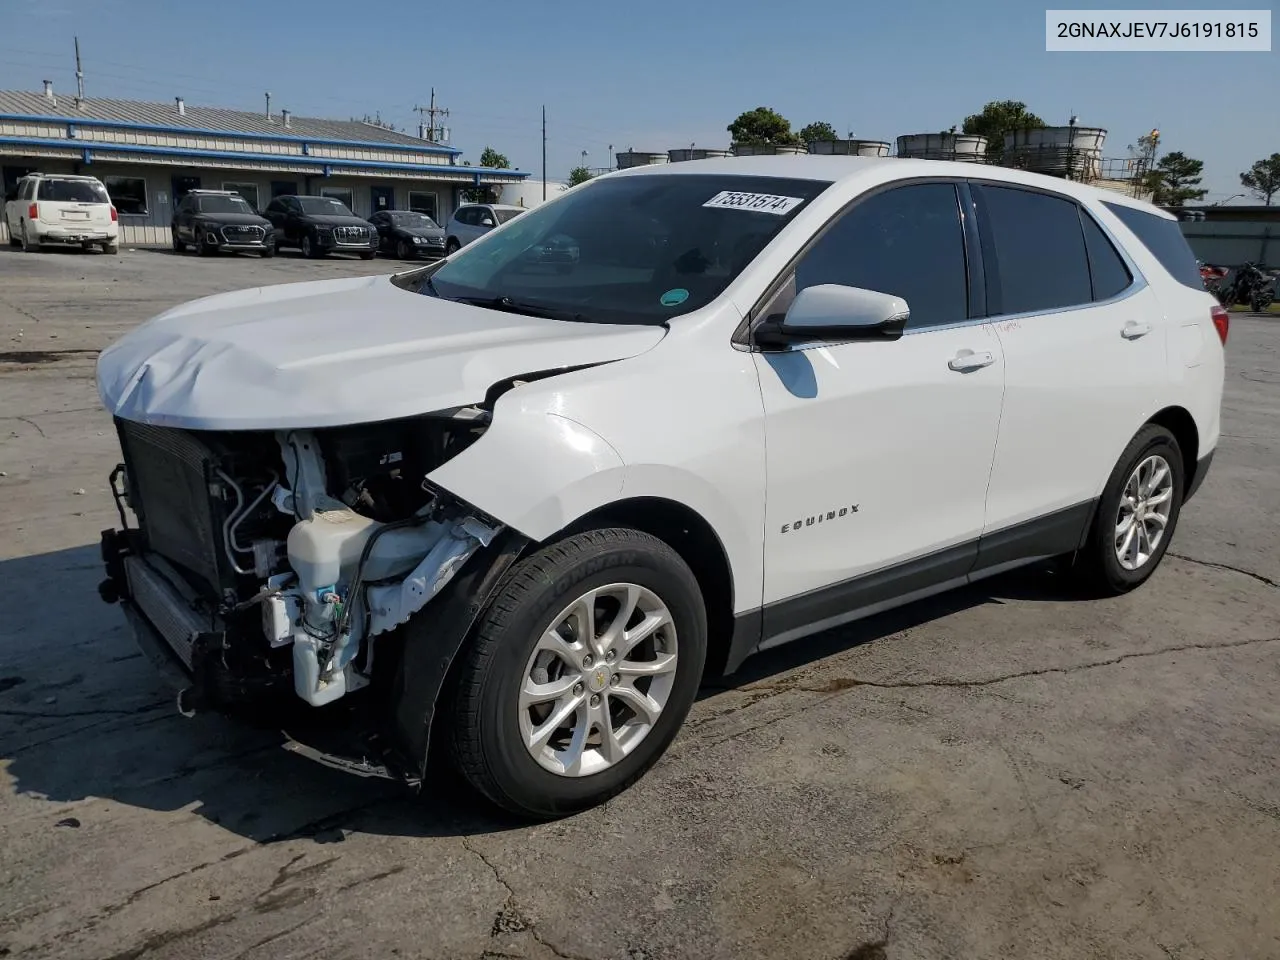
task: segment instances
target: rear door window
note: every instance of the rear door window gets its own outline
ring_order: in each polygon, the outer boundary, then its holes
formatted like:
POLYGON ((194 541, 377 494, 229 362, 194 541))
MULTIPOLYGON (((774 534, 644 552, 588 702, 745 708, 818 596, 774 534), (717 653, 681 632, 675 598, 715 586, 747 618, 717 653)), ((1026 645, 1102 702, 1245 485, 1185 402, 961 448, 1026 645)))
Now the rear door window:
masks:
POLYGON ((984 247, 988 309, 992 316, 1053 310, 1092 302, 1093 294, 1087 253, 1077 205, 1071 200, 1028 190, 974 183, 972 191, 980 219, 980 234, 984 247))
POLYGON ((1132 277, 1126 265, 1110 241, 1096 222, 1087 212, 1081 210, 1080 215, 1083 226, 1091 276, 1093 300, 1098 301, 1109 299, 1124 291, 1132 282, 1132 277))
POLYGON ((1183 235, 1177 221, 1158 216, 1129 206, 1103 201, 1103 205, 1121 221, 1142 243, 1174 279, 1186 286, 1199 290, 1204 288, 1195 256, 1183 235))

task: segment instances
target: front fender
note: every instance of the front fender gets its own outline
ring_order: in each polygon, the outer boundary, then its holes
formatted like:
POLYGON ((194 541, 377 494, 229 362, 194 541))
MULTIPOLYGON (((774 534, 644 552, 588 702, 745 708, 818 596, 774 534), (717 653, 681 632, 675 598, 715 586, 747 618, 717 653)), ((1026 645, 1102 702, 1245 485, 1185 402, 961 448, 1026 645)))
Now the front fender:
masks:
POLYGON ((521 405, 515 396, 509 395, 499 402, 492 424, 478 441, 431 473, 428 481, 533 540, 543 541, 580 516, 619 497, 624 483, 624 464, 618 452, 598 434, 574 420, 536 407, 521 405))

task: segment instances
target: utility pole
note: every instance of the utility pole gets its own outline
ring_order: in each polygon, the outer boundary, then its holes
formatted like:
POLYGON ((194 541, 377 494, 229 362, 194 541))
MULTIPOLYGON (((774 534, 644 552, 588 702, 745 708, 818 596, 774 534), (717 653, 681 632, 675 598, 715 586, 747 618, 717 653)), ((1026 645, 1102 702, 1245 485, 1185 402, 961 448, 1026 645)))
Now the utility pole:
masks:
POLYGON ((546 117, 545 104, 542 108, 542 198, 545 203, 546 200, 547 187, 546 166, 546 117))
POLYGON ((436 108, 435 92, 433 87, 430 94, 429 107, 415 106, 414 110, 420 114, 419 134, 422 138, 438 142, 443 139, 443 127, 436 124, 436 116, 448 117, 450 112, 447 108, 436 108), (425 128, 421 121, 423 115, 429 116, 429 123, 425 128))
POLYGON ((77 107, 81 104, 84 99, 84 75, 81 66, 81 61, 78 40, 78 36, 74 38, 76 67, 77 89, 77 107))

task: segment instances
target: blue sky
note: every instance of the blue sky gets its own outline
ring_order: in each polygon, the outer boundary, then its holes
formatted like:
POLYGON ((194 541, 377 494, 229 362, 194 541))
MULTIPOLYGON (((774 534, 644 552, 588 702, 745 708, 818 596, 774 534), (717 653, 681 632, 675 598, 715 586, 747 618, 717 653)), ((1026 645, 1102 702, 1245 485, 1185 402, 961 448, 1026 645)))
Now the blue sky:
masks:
POLYGON ((288 108, 298 115, 346 117, 368 113, 416 130, 415 104, 425 104, 433 85, 440 105, 449 107, 452 142, 474 163, 487 143, 501 150, 522 170, 540 170, 540 108, 548 107, 548 177, 563 177, 586 149, 588 166, 606 166, 609 147, 663 150, 688 145, 727 147, 726 125, 742 110, 765 104, 781 111, 796 127, 820 119, 861 137, 890 140, 901 134, 946 129, 993 99, 1021 99, 1050 124, 1065 124, 1074 112, 1081 124, 1109 130, 1105 155, 1116 156, 1154 126, 1162 132, 1162 150, 1179 150, 1203 160, 1210 202, 1241 192, 1237 175, 1255 160, 1280 150, 1280 114, 1273 101, 1280 84, 1280 53, 1047 53, 1044 49, 1044 6, 1013 0, 849 3, 832 0, 646 0, 642 3, 513 0, 388 0, 363 4, 347 0, 226 0, 216 5, 157 0, 5 0, 6 35, 0 36, 0 88, 37 90, 49 78, 60 93, 74 91, 72 35, 80 35, 88 95, 165 100, 183 94, 189 103, 259 109, 270 89, 273 109, 288 108))

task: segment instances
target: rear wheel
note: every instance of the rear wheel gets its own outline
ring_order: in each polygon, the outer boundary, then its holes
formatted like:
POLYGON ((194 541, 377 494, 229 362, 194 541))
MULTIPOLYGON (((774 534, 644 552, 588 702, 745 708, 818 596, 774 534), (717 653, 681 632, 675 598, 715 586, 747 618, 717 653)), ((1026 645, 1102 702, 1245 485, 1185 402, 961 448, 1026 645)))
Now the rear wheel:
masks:
POLYGON ((40 252, 41 244, 37 241, 31 239, 28 235, 27 224, 23 221, 20 225, 20 245, 25 252, 32 253, 40 252))
POLYGON ((1077 575, 1093 592, 1115 595, 1126 592, 1144 583, 1155 571, 1167 549, 1176 528, 1185 489, 1183 455, 1174 436, 1165 428, 1151 423, 1138 432, 1120 458, 1100 498, 1088 540, 1073 564, 1077 575))
POLYGON ((664 542, 636 530, 613 528, 585 532, 546 547, 519 564, 477 623, 475 638, 464 654, 451 711, 453 753, 459 770, 474 787, 502 808, 528 818, 556 818, 601 803, 634 783, 658 760, 678 731, 696 695, 706 656, 706 614, 696 579, 684 561, 664 542))
POLYGON ((103 253, 109 255, 118 255, 119 251, 119 246, 118 242, 109 242, 102 245, 103 253))

